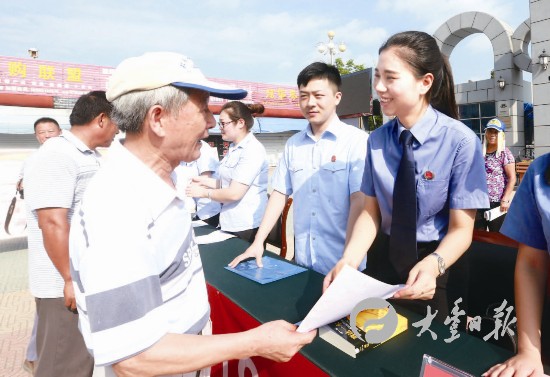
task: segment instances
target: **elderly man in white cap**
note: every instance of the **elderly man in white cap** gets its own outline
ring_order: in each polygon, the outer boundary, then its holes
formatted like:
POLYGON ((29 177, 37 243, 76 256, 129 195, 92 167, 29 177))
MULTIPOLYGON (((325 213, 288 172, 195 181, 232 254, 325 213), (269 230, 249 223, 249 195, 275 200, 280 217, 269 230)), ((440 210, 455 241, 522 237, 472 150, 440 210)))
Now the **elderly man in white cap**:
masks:
POLYGON ((108 85, 107 97, 114 105, 112 118, 127 137, 111 147, 107 160, 89 185, 81 206, 72 223, 70 243, 72 273, 83 336, 98 365, 105 365, 106 375, 133 376, 167 375, 188 376, 208 375, 210 365, 231 359, 240 359, 258 355, 279 361, 289 360, 302 346, 311 342, 316 332, 301 334, 295 331, 295 326, 283 321, 270 322, 243 333, 207 336, 209 329, 209 306, 200 255, 193 237, 189 214, 185 210, 184 199, 175 189, 172 172, 183 161, 195 161, 200 155, 201 140, 208 136, 208 130, 216 124, 208 105, 209 96, 231 99, 245 98, 247 92, 207 80, 188 58, 174 53, 148 53, 142 56, 125 60, 115 70, 108 85))

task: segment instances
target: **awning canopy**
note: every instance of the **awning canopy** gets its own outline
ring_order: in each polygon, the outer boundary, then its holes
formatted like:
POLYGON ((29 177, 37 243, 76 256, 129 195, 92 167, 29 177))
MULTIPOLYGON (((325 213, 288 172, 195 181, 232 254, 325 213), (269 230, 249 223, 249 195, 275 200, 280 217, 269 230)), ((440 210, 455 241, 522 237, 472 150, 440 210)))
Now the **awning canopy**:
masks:
MULTIPOLYGON (((308 123, 305 119, 285 118, 259 117, 254 119, 255 121, 252 130, 255 133, 278 133, 290 131, 301 131, 307 127, 308 123)), ((210 134, 219 134, 221 129, 217 126, 210 130, 209 131, 210 134)), ((216 121, 218 121, 218 115, 215 115, 216 121)))

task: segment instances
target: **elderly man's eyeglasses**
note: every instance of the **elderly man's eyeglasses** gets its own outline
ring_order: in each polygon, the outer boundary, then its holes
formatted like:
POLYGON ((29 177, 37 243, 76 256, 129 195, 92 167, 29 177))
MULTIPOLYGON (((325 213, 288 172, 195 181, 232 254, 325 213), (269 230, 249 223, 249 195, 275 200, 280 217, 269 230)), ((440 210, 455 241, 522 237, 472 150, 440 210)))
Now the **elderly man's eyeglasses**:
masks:
POLYGON ((222 129, 227 126, 227 125, 236 122, 232 120, 233 121, 226 122, 218 121, 217 123, 220 129, 222 129))

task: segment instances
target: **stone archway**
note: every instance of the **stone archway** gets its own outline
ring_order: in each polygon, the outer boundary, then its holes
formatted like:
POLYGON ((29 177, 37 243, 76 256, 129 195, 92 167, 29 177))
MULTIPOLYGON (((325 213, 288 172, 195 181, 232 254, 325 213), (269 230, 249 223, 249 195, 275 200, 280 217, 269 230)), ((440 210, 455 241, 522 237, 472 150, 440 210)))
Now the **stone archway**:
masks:
POLYGON ((494 75, 492 79, 456 85, 457 100, 459 104, 475 103, 491 101, 495 102, 497 116, 508 125, 506 135, 507 145, 517 152, 525 146, 523 124, 523 81, 522 70, 525 66, 525 59, 531 60, 525 52, 529 43, 526 39, 530 37, 530 32, 523 25, 528 28, 528 21, 524 22, 514 34, 509 25, 488 14, 481 12, 465 12, 451 18, 439 27, 433 35, 445 55, 450 56, 454 48, 464 39, 472 34, 483 33, 490 41, 492 46, 494 59, 494 75), (497 83, 501 78, 507 85, 501 90, 497 83))
POLYGON ((517 27, 512 36, 512 40, 513 52, 514 57, 513 60, 515 65, 520 69, 527 72, 532 72, 532 61, 527 51, 528 50, 528 46, 531 40, 531 36, 530 17, 517 27))

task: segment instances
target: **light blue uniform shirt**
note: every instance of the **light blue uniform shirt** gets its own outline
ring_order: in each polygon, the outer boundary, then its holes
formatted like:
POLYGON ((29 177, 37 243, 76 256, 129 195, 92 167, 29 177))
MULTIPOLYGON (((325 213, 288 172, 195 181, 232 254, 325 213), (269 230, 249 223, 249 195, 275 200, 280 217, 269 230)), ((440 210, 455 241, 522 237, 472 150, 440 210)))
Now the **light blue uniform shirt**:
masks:
POLYGON ((236 145, 232 143, 226 155, 220 163, 219 174, 222 188, 228 188, 233 180, 249 186, 248 190, 240 200, 229 203, 222 203, 220 215, 220 226, 222 230, 234 232, 242 231, 259 227, 267 205, 268 164, 266 151, 263 145, 256 138, 251 132, 236 145))
MULTIPOLYGON (((220 163, 218 155, 217 148, 211 146, 205 141, 201 139, 201 155, 197 160, 190 162, 186 162, 182 161, 174 170, 174 174, 176 178, 176 189, 185 197, 185 189, 193 177, 199 176, 205 172, 212 172, 211 178, 218 179, 218 168, 220 163)), ((205 198, 194 198, 186 197, 185 200, 186 204, 186 208, 196 209, 196 215, 199 219, 206 220, 220 213, 221 207, 221 203, 205 198)))
MULTIPOLYGON (((298 264, 311 268, 318 272, 325 274, 330 271, 341 257, 345 242, 350 203, 350 195, 360 190, 365 158, 367 133, 344 123, 336 117, 317 142, 314 138, 310 126, 290 138, 285 145, 285 150, 272 179, 272 187, 280 193, 293 196, 293 214, 295 241, 295 257, 298 264)), ((359 268, 364 269, 364 261, 359 268)))
MULTIPOLYGON (((211 146, 203 140, 201 140, 202 145, 201 150, 201 155, 196 162, 196 166, 199 176, 205 172, 212 172, 211 178, 219 179, 218 171, 220 163, 217 148, 211 146)), ((197 216, 201 219, 205 220, 220 213, 221 205, 219 202, 213 201, 207 198, 196 198, 197 212, 197 216)))
POLYGON ((545 154, 531 163, 518 188, 503 224, 501 228, 500 232, 518 242, 534 248, 550 251, 549 247, 550 243, 550 186, 544 174, 550 165, 550 154, 545 154))
MULTIPOLYGON (((413 146, 416 169, 417 213, 417 242, 440 241, 447 232, 449 221, 449 209, 466 209, 489 208, 489 203, 485 169, 480 140, 470 129, 460 122, 449 117, 429 106, 423 117, 410 130, 414 137, 413 146)), ((377 198, 381 214, 381 230, 386 234, 390 235, 393 203, 393 191, 396 176, 402 153, 402 148, 399 143, 399 135, 402 127, 395 118, 373 132, 369 137, 365 170, 362 186, 362 190, 366 195, 377 198)))

